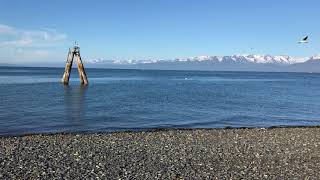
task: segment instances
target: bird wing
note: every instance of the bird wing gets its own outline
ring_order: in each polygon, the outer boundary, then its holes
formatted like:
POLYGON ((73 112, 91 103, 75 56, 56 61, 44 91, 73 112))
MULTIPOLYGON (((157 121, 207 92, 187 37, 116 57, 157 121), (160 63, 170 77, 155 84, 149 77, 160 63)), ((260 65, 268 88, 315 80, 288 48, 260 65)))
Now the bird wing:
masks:
POLYGON ((308 38, 308 36, 307 36, 303 38, 303 41, 306 41, 308 38))

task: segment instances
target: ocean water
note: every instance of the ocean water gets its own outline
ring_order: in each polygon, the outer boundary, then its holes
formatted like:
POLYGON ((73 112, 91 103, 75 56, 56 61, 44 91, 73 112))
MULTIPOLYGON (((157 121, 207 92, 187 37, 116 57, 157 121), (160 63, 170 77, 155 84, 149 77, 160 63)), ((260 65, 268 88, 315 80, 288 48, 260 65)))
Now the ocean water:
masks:
POLYGON ((33 68, 11 67, 0 67, 0 135, 18 135, 34 133, 81 132, 104 132, 130 130, 141 130, 153 128, 210 128, 243 127, 299 126, 307 126, 320 125, 320 74, 314 73, 273 73, 251 72, 224 72, 135 70, 99 69, 86 69, 90 86, 84 87, 79 84, 77 69, 72 70, 70 86, 65 86, 60 83, 64 68, 33 68))

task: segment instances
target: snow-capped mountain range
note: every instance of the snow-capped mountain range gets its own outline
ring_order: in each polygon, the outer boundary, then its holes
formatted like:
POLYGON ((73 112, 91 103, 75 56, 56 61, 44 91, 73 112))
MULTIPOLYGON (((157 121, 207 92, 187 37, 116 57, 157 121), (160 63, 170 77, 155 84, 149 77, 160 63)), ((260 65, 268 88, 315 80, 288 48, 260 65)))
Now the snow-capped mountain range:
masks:
POLYGON ((90 67, 99 68, 109 68, 142 69, 148 69, 171 70, 195 70, 218 71, 254 71, 277 72, 320 72, 320 56, 318 56, 299 58, 282 55, 278 56, 266 55, 234 55, 230 56, 201 56, 186 58, 178 58, 170 60, 162 59, 131 60, 121 60, 93 59, 85 61, 86 66, 90 67))
POLYGON ((306 61, 312 59, 320 59, 320 57, 315 56, 313 57, 308 57, 298 58, 285 55, 271 56, 273 55, 233 55, 231 56, 199 56, 187 58, 176 58, 172 60, 158 59, 133 60, 124 60, 102 59, 104 58, 98 59, 90 59, 86 61, 87 63, 98 64, 148 64, 152 63, 171 62, 200 62, 207 61, 219 63, 246 63, 269 64, 283 64, 285 65, 298 63, 306 61))

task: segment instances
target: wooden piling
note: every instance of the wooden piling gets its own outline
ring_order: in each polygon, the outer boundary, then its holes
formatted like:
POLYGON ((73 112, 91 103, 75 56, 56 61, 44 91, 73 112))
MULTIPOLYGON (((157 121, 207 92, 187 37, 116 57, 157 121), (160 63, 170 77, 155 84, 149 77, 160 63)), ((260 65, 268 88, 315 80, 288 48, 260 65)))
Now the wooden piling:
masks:
POLYGON ((88 82, 85 70, 81 59, 80 52, 76 55, 77 57, 77 63, 79 76, 81 84, 86 85, 88 84, 88 82))
POLYGON ((80 49, 76 44, 73 49, 69 49, 69 51, 66 64, 65 70, 63 75, 62 82, 63 84, 68 85, 72 67, 74 57, 76 56, 77 60, 77 64, 80 81, 81 84, 84 85, 88 85, 88 81, 86 73, 81 59, 80 53, 80 49))
POLYGON ((64 73, 63 75, 62 82, 63 84, 67 85, 69 84, 69 80, 72 67, 74 55, 74 52, 73 54, 69 48, 69 54, 68 52, 67 60, 64 73))

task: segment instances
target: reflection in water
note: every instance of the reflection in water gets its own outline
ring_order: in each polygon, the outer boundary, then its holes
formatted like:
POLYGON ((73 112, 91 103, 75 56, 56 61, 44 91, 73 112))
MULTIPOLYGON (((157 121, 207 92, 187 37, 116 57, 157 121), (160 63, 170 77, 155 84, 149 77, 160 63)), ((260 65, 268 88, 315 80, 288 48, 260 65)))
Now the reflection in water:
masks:
POLYGON ((66 119, 73 125, 80 125, 84 122, 86 110, 85 103, 85 95, 87 87, 88 86, 83 86, 81 85, 77 87, 73 86, 64 86, 65 94, 64 92, 65 106, 66 119))

